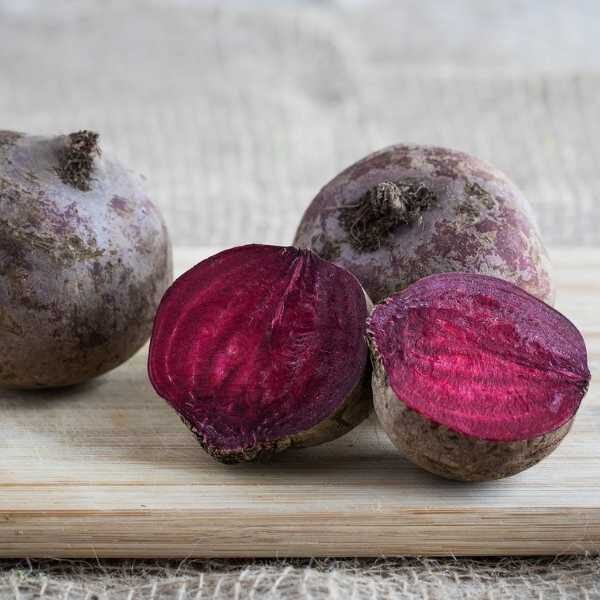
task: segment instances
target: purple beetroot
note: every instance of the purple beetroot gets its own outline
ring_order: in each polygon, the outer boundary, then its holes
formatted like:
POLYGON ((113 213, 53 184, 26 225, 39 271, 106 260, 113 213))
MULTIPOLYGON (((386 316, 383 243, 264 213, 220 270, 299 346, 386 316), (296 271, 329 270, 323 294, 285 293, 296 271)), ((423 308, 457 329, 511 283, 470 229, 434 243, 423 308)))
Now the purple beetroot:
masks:
POLYGON ((374 367, 373 384, 375 410, 386 432, 408 458, 425 469, 448 478, 471 481, 501 478, 521 471, 536 463, 555 449, 569 429, 590 380, 584 341, 575 326, 555 310, 512 284, 499 279, 476 274, 448 273, 424 278, 375 307, 368 326, 374 367))
POLYGON ((514 283, 540 299, 552 304, 553 294, 548 259, 532 217, 529 205, 517 187, 502 173, 493 167, 465 153, 436 147, 398 145, 386 148, 362 159, 339 174, 322 189, 309 206, 298 228, 294 244, 314 251, 322 257, 348 269, 357 277, 373 301, 378 302, 421 278, 435 273, 461 271, 492 275, 514 283))
POLYGON ((156 307, 171 279, 171 259, 168 235, 161 217, 142 189, 141 180, 128 172, 119 164, 101 155, 97 134, 87 131, 54 137, 40 137, 0 130, 0 385, 17 388, 39 388, 74 384, 108 371, 128 359, 148 339, 156 307))
POLYGON ((157 392, 171 404, 211 456, 226 463, 265 458, 288 447, 314 445, 336 438, 355 426, 368 415, 371 399, 370 376, 366 335, 367 301, 361 286, 351 274, 307 250, 261 245, 249 245, 224 251, 200 263, 176 280, 164 297, 157 312, 150 348, 149 376, 157 392))

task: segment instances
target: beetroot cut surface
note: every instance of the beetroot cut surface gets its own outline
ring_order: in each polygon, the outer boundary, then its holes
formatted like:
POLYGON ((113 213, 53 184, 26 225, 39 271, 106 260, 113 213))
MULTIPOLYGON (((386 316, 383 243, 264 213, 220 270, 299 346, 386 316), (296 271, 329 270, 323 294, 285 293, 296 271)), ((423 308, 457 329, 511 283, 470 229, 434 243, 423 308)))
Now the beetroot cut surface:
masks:
POLYGON ((511 474, 529 466, 553 449, 566 433, 587 389, 590 377, 584 341, 575 326, 559 313, 514 285, 493 277, 462 273, 447 273, 425 278, 377 306, 371 316, 369 324, 370 341, 375 357, 374 389, 376 410, 384 427, 394 442, 419 464, 437 473, 459 479, 487 479, 511 474))
POLYGON ((165 294, 156 316, 149 357, 149 376, 157 392, 173 406, 212 456, 224 462, 235 462, 263 457, 291 446, 313 445, 337 437, 357 424, 369 413, 370 393, 366 336, 367 301, 362 288, 351 274, 308 251, 289 247, 250 245, 227 250, 200 263, 179 278, 165 294))

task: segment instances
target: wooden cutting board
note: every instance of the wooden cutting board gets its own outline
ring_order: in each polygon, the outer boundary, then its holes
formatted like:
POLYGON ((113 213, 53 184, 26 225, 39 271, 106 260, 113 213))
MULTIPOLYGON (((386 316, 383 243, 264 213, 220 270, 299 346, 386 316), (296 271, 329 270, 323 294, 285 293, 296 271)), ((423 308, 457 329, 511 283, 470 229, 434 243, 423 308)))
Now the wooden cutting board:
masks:
MULTIPOLYGON (((36 393, 0 391, 0 557, 70 557, 85 556, 126 557, 382 555, 405 554, 436 555, 545 554, 600 551, 600 387, 593 383, 570 435, 552 456, 524 473, 502 481, 478 484, 462 484, 435 478, 404 461, 372 419, 338 441, 317 448, 285 453, 273 464, 224 466, 208 458, 175 414, 153 391, 146 378, 145 349, 124 366, 87 385, 67 390, 36 393)), ((600 250, 558 250, 553 253, 559 292, 557 305, 585 332, 593 375, 597 375, 600 356, 600 250)), ((180 251, 175 257, 179 272, 212 252, 208 249, 180 251)))

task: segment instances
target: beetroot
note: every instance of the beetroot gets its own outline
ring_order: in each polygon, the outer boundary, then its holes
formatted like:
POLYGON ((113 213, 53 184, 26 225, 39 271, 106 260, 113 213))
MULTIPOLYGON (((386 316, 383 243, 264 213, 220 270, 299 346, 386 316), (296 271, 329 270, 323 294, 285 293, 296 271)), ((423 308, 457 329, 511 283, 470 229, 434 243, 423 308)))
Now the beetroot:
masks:
POLYGON ((378 302, 421 278, 435 273, 461 271, 496 276, 514 283, 544 301, 552 303, 553 291, 549 273, 549 262, 531 215, 531 209, 520 191, 497 169, 465 153, 436 147, 396 145, 367 156, 339 174, 319 192, 307 210, 298 228, 294 244, 312 250, 355 274, 373 301, 378 302))
POLYGON ((97 134, 87 131, 50 138, 0 130, 0 385, 18 388, 36 388, 74 384, 103 373, 125 361, 148 339, 157 305, 171 280, 171 260, 169 239, 161 216, 143 191, 141 179, 133 176, 120 165, 101 154, 97 134))
POLYGON ((200 263, 178 279, 166 293, 157 312, 150 348, 149 376, 157 392, 173 406, 210 455, 225 463, 264 458, 289 447, 314 445, 336 438, 355 426, 368 415, 370 404, 370 379, 366 338, 367 301, 361 286, 351 274, 306 250, 260 245, 249 245, 224 251, 200 263))
POLYGON ((415 463, 434 473, 453 479, 478 480, 501 478, 518 472, 538 462, 556 447, 568 431, 590 379, 584 342, 578 330, 562 315, 517 287, 500 279, 474 274, 451 273, 431 276, 420 281, 375 307, 369 322, 369 333, 374 365, 373 384, 375 410, 384 428, 394 443, 415 463))

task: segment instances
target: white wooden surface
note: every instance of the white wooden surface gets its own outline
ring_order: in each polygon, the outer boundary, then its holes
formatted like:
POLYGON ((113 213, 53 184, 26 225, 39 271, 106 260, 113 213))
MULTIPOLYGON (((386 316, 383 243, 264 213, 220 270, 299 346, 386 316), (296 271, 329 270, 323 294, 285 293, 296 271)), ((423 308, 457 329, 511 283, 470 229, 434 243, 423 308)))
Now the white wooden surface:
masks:
MULTIPOLYGON (((396 452, 372 420, 330 445, 284 454, 271 465, 222 466, 206 456, 172 410, 153 391, 146 378, 144 350, 124 366, 90 384, 69 390, 35 393, 0 391, 0 556, 110 556, 115 557, 262 556, 420 554, 443 555, 575 553, 600 549, 600 388, 593 382, 570 435, 553 455, 530 470, 507 480, 473 485, 448 482, 429 475, 410 465, 396 452)), ((597 375, 600 356, 600 250, 554 250, 559 307, 585 332, 593 376, 597 375)), ((176 255, 179 271, 211 253, 210 249, 185 250, 176 255)))

